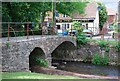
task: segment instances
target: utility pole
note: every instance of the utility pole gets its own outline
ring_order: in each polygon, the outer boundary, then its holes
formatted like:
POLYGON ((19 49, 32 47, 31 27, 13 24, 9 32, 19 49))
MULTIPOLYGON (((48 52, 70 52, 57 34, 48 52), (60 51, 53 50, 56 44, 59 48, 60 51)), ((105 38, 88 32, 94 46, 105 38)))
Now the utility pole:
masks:
POLYGON ((56 31, 55 32, 56 24, 56 20, 55 16, 56 10, 56 0, 52 0, 52 34, 54 35, 56 31))

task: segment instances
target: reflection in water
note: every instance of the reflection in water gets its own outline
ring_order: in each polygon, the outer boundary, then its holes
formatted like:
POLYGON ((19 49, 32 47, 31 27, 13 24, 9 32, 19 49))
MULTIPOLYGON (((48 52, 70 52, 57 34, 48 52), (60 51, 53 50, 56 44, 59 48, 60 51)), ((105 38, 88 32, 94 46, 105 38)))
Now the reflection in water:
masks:
POLYGON ((66 61, 68 62, 63 61, 59 61, 55 60, 53 62, 53 66, 57 67, 57 69, 68 71, 74 72, 82 74, 89 74, 96 75, 111 76, 118 76, 118 67, 114 66, 107 66, 103 65, 105 66, 99 65, 94 65, 90 63, 78 62, 72 62, 66 61))

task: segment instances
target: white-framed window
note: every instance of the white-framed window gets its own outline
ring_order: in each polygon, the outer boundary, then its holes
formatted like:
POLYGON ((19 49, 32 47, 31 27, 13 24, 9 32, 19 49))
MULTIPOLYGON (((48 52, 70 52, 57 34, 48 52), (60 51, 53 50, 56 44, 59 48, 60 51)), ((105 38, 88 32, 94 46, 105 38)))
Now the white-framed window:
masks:
POLYGON ((70 25, 68 24, 62 24, 62 28, 65 29, 69 29, 70 25))
POLYGON ((68 30, 69 28, 69 24, 66 24, 67 28, 68 30))
POLYGON ((63 14, 62 17, 69 17, 65 14, 63 14))

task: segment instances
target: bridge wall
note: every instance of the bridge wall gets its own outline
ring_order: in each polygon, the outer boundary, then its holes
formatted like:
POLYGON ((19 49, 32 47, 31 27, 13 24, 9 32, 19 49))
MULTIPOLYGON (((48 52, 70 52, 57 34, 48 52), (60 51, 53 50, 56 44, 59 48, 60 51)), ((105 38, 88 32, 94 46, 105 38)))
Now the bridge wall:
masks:
POLYGON ((35 47, 38 47, 42 49, 45 54, 46 61, 47 60, 49 61, 49 65, 51 65, 51 54, 53 51, 54 50, 62 43, 66 41, 70 42, 74 44, 76 47, 76 40, 71 37, 65 36, 67 37, 63 36, 55 36, 53 37, 42 37, 38 39, 31 39, 23 41, 22 40, 18 42, 9 42, 9 44, 6 42, 5 41, 2 45, 2 71, 29 71, 29 57, 30 53, 34 50, 35 47))

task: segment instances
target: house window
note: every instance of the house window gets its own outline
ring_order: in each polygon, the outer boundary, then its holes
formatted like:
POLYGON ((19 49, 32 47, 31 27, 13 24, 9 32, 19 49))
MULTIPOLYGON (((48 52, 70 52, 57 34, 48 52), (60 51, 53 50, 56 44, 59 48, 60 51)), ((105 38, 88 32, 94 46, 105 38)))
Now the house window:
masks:
POLYGON ((86 29, 88 29, 88 24, 86 24, 86 29))
POLYGON ((65 30, 66 28, 66 24, 62 24, 62 29, 65 30))
POLYGON ((69 29, 69 24, 66 24, 68 29, 69 29))
POLYGON ((69 17, 65 14, 63 14, 62 17, 69 17))
POLYGON ((60 25, 57 25, 57 29, 60 29, 60 25))

